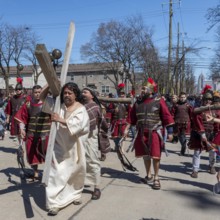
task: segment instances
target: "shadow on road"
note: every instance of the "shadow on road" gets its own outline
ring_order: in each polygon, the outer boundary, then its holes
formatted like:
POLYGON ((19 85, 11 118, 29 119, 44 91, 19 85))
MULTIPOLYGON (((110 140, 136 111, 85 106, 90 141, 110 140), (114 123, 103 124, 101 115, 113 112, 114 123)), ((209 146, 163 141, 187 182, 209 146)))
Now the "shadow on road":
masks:
POLYGON ((188 177, 192 179, 188 180, 190 179, 185 179, 173 178, 165 176, 160 175, 160 179, 163 181, 176 181, 180 183, 181 184, 190 185, 204 189, 208 190, 208 191, 212 192, 213 188, 213 185, 211 184, 209 184, 201 182, 194 181, 194 179, 190 177, 188 177))
MULTIPOLYGON (((192 173, 192 163, 186 162, 183 162, 179 163, 179 165, 169 164, 162 164, 161 162, 160 167, 160 169, 166 171, 171 172, 175 172, 185 174, 188 176, 192 173)), ((200 173, 205 172, 209 173, 209 168, 208 164, 200 164, 200 171, 199 171, 200 173)))
POLYGON ((6 147, 2 146, 0 146, 0 152, 9 153, 16 154, 17 150, 18 149, 6 147))
POLYGON ((12 179, 16 176, 19 177, 19 168, 6 168, 8 169, 1 170, 0 173, 4 173, 8 178, 8 182, 14 185, 10 185, 6 188, 0 190, 0 195, 7 194, 17 191, 21 190, 21 198, 23 201, 24 207, 26 214, 26 218, 30 218, 34 217, 34 215, 30 199, 32 197, 36 205, 43 210, 46 210, 45 203, 45 188, 39 181, 35 182, 30 182, 26 179, 21 179, 20 183, 12 179))
MULTIPOLYGON (((220 200, 216 200, 212 194, 202 193, 198 189, 198 191, 195 190, 191 192, 187 191, 177 191, 175 190, 171 192, 175 194, 178 196, 190 198, 192 206, 196 206, 194 207, 200 210, 207 211, 214 210, 219 211, 220 200)), ((208 184, 207 183, 208 188, 210 188, 208 184)), ((204 188, 204 185, 200 185, 203 186, 204 188)))
MULTIPOLYGON (((185 155, 181 157, 191 157, 192 159, 193 153, 195 151, 191 150, 186 149, 185 155)), ((203 151, 200 157, 201 160, 208 160, 208 153, 204 152, 203 151)), ((179 151, 175 150, 167 149, 168 153, 170 154, 174 154, 179 155, 180 153, 180 149, 181 149, 180 147, 179 151)))
POLYGON ((101 172, 101 176, 104 178, 109 178, 116 179, 114 178, 121 179, 125 179, 135 183, 139 182, 140 178, 138 173, 136 172, 121 171, 114 169, 110 168, 102 167, 101 172))

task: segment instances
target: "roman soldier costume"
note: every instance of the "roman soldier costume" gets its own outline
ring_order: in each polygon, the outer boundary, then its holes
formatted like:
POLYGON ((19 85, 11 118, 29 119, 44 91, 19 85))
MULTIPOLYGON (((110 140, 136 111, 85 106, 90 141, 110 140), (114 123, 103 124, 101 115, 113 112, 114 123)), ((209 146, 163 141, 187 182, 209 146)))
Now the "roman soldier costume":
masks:
POLYGON ((41 111, 43 103, 42 102, 36 103, 34 103, 32 99, 31 99, 22 106, 17 113, 16 112, 15 118, 18 122, 24 124, 26 129, 26 147, 28 163, 31 165, 39 164, 43 163, 45 158, 48 141, 51 124, 50 115, 41 111))
POLYGON ((186 146, 186 135, 189 135, 190 133, 190 120, 192 113, 192 107, 188 104, 187 100, 181 101, 183 100, 179 100, 172 108, 171 110, 171 114, 173 115, 175 123, 174 128, 174 141, 175 139, 176 141, 175 137, 179 137, 178 138, 181 144, 181 150, 180 154, 183 155, 185 154, 186 146))
POLYGON ((166 104, 164 99, 156 95, 157 91, 157 86, 153 79, 149 78, 144 84, 143 84, 140 97, 131 109, 130 116, 127 121, 128 125, 125 131, 128 131, 129 126, 136 125, 137 131, 136 138, 134 142, 135 156, 138 157, 143 157, 145 167, 146 171, 146 177, 141 179, 140 181, 146 184, 153 182, 152 188, 158 191, 161 187, 159 177, 159 171, 160 161, 162 149, 165 149, 164 136, 166 127, 171 126, 174 124, 173 118, 166 104), (154 171, 154 175, 151 174, 151 160, 153 160, 154 171))
MULTIPOLYGON (((123 137, 124 131, 126 127, 127 123, 126 120, 130 111, 131 107, 130 104, 126 104, 120 103, 118 104, 112 104, 114 105, 111 110, 112 114, 111 129, 112 137, 119 140, 123 137)), ((122 83, 118 85, 118 91, 119 95, 121 94, 125 94, 124 88, 125 86, 126 85, 122 83)))
MULTIPOLYGON (((196 178, 198 177, 198 173, 200 166, 200 160, 199 160, 201 152, 205 150, 209 152, 209 166, 210 166, 209 170, 211 174, 215 174, 216 172, 214 167, 216 154, 210 147, 213 140, 217 141, 217 142, 220 141, 220 136, 218 141, 216 138, 215 139, 216 133, 215 135, 214 128, 219 125, 215 125, 212 121, 207 121, 206 118, 206 114, 210 114, 215 117, 217 117, 216 112, 212 110, 208 110, 210 111, 205 111, 199 114, 193 113, 192 118, 192 129, 189 143, 188 144, 189 149, 193 149, 194 150, 193 161, 193 172, 190 177, 196 178)), ((206 85, 204 89, 203 90, 203 104, 204 106, 211 105, 213 101, 213 91, 212 91, 210 86, 206 85)))
MULTIPOLYGON (((10 98, 6 106, 5 111, 6 115, 8 115, 11 119, 11 127, 10 131, 11 135, 19 135, 19 125, 17 121, 13 119, 15 118, 14 117, 17 112, 20 108, 25 102, 26 100, 26 96, 25 96, 22 91, 20 94, 17 94, 10 98)), ((21 78, 17 78, 17 83, 15 89, 16 90, 23 90, 22 81, 22 79, 21 78)))
MULTIPOLYGON (((130 119, 128 123, 132 125, 136 125, 138 134, 134 144, 135 151, 136 157, 140 157, 148 155, 154 158, 160 158, 162 149, 164 145, 163 141, 164 131, 164 127, 170 126, 174 124, 173 118, 169 111, 164 99, 161 98, 154 95, 154 96, 143 97, 136 102, 131 110, 130 119)), ((147 82, 143 86, 149 88, 153 94, 157 93, 157 87, 154 81, 149 78, 147 82)))

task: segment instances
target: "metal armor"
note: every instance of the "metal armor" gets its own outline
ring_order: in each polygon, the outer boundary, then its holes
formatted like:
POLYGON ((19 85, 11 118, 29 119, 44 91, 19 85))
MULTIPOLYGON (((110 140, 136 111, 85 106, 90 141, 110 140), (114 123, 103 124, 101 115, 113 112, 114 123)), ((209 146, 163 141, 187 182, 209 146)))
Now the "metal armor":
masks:
POLYGON ((176 110, 174 118, 175 116, 175 123, 180 124, 184 124, 188 122, 190 120, 188 111, 189 109, 189 105, 186 103, 181 105, 177 104, 175 108, 176 110))
POLYGON ((11 101, 12 109, 12 115, 14 116, 20 108, 25 102, 26 98, 23 96, 21 97, 13 96, 10 101, 11 101))
POLYGON ((158 130, 156 129, 162 125, 162 123, 160 117, 160 100, 155 100, 151 102, 146 104, 144 102, 138 105, 137 106, 136 111, 137 119, 137 127, 142 128, 140 127, 145 128, 152 131, 153 130, 158 130))
POLYGON ((117 120, 124 119, 127 117, 128 110, 128 106, 124 104, 120 104, 122 103, 119 104, 115 107, 118 108, 118 112, 114 112, 113 116, 113 120, 117 120))
POLYGON ((27 130, 28 134, 38 134, 38 136, 44 136, 49 134, 51 124, 50 115, 41 111, 42 107, 42 105, 34 104, 32 104, 31 101, 28 107, 29 121, 27 130))

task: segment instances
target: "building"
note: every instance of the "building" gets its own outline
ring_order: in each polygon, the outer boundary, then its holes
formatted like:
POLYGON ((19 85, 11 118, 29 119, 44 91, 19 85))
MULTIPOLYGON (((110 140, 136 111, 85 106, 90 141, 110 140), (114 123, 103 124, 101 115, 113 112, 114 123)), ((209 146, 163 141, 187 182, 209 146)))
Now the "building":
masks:
MULTIPOLYGON (((97 90, 101 96, 105 96, 111 93, 116 94, 116 91, 114 83, 115 81, 115 75, 122 79, 123 76, 120 75, 121 64, 116 68, 112 69, 109 64, 105 63, 100 64, 96 63, 88 63, 86 64, 70 64, 68 70, 66 82, 75 82, 81 89, 87 86, 91 87, 97 90)), ((24 69, 20 73, 20 75, 23 79, 23 86, 27 89, 31 89, 34 85, 34 72, 31 66, 24 66, 24 69)), ((16 67, 11 67, 10 70, 9 85, 14 88, 17 83, 17 77, 18 71, 16 67)), ((38 84, 42 86, 46 85, 46 80, 43 74, 40 75, 38 79, 38 84)), ((3 76, 0 76, 0 89, 5 89, 5 82, 3 76)), ((61 66, 56 68, 57 77, 60 77, 61 70, 61 66)), ((131 87, 128 82, 127 91, 129 91, 131 87)), ((40 67, 39 70, 40 72, 40 67)), ((120 79, 119 82, 120 84, 120 79)))
POLYGON ((205 79, 204 75, 201 73, 198 78, 197 93, 198 94, 200 94, 205 86, 205 85, 209 85, 211 86, 213 90, 219 90, 220 88, 216 82, 212 80, 205 79))

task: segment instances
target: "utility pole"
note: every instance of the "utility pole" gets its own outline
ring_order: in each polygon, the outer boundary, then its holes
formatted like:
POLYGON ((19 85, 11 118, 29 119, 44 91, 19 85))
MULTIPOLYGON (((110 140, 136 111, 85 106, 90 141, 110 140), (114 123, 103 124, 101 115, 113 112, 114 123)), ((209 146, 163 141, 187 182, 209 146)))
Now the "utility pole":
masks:
POLYGON ((169 3, 169 38, 168 53, 168 76, 167 89, 169 94, 171 87, 170 89, 171 77, 171 60, 172 44, 172 21, 173 13, 172 4, 173 4, 172 0, 170 0, 169 3))
POLYGON ((179 23, 178 21, 177 28, 177 32, 178 30, 177 35, 177 41, 176 56, 176 63, 177 67, 175 69, 175 73, 174 71, 175 77, 174 75, 175 79, 175 84, 174 89, 175 87, 175 92, 178 96, 179 92, 179 73, 178 69, 179 71, 178 65, 179 67, 178 63, 179 59, 179 44, 180 32, 179 27, 179 23))
POLYGON ((185 85, 184 86, 185 71, 185 50, 184 41, 182 41, 182 58, 183 56, 182 63, 181 73, 180 80, 180 92, 184 91, 185 85))

